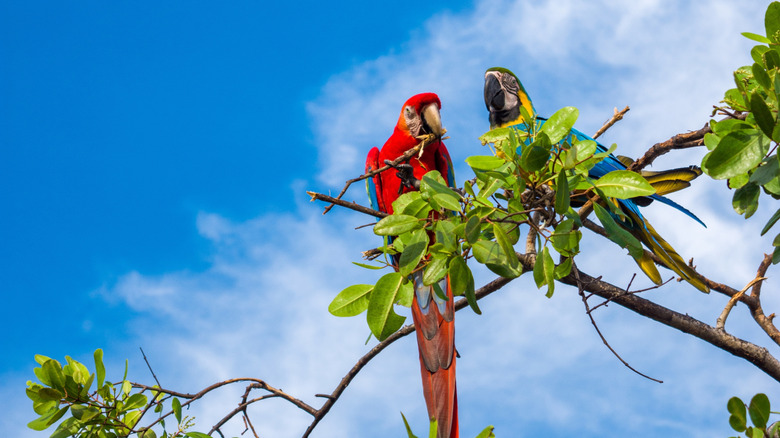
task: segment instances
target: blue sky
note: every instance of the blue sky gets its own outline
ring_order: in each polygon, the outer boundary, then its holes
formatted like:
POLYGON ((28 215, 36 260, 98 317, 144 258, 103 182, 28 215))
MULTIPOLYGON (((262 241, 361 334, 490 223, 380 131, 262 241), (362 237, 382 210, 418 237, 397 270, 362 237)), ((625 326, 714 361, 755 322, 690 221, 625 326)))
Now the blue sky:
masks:
MULTIPOLYGON (((469 177, 463 158, 482 152, 476 139, 488 125, 481 92, 484 69, 499 64, 518 72, 539 111, 548 114, 567 104, 580 108, 579 129, 593 133, 617 106, 633 109, 605 138, 630 156, 677 133, 701 127, 731 81, 731 70, 748 62, 751 43, 738 35, 743 31, 762 32, 764 3, 646 1, 626 5, 616 2, 425 2, 402 8, 393 3, 179 3, 132 5, 98 2, 6 2, 0 6, 0 168, 3 307, 0 398, 5 413, 0 428, 20 437, 45 436, 23 427, 34 415, 23 390, 37 352, 61 359, 66 353, 88 363, 94 348, 102 347, 119 380, 124 358, 130 358, 132 379, 150 381, 137 348, 143 346, 163 384, 191 392, 223 378, 253 375, 317 404, 314 393, 328 392, 367 347, 364 320, 331 318, 324 309, 337 292, 352 283, 371 282, 375 275, 350 265, 375 241, 369 230, 352 229, 371 220, 339 210, 322 217, 321 205, 309 204, 304 190, 338 191, 345 179, 361 174, 365 153, 388 137, 404 99, 423 91, 438 92, 459 182, 469 177)), ((596 316, 608 339, 633 366, 666 382, 660 386, 635 376, 609 354, 590 327, 575 292, 563 288, 549 301, 523 277, 482 304, 484 316, 460 312, 458 330, 461 430, 468 436, 493 423, 499 436, 603 436, 605 431, 641 436, 728 436, 725 400, 764 391, 780 400, 775 383, 746 362, 611 305, 596 316)), ((703 272, 737 287, 749 282, 768 242, 757 237, 768 207, 746 222, 732 213, 723 185, 701 179, 674 199, 692 208, 708 225, 707 230, 659 205, 646 210, 655 227, 686 257, 694 256, 703 272)), ((403 436, 401 409, 418 427, 425 420, 413 342, 409 337, 366 368, 314 435, 403 436)), ((672 284, 650 297, 707 321, 714 321, 726 301, 672 284)), ((624 285, 637 267, 618 249, 593 238, 594 250, 578 261, 588 273, 598 272, 609 258, 605 279, 624 285)), ((267 436, 299 436, 308 418, 279 403, 256 406, 257 423, 267 436)), ((229 391, 207 400, 193 411, 205 429, 238 398, 229 391)), ((728 325, 735 334, 767 344, 738 307, 728 325)), ((697 163, 702 150, 659 159, 658 167, 697 163)), ((346 197, 362 202, 365 194, 356 187, 346 197)), ((780 301, 767 295, 765 308, 776 309, 780 301)))

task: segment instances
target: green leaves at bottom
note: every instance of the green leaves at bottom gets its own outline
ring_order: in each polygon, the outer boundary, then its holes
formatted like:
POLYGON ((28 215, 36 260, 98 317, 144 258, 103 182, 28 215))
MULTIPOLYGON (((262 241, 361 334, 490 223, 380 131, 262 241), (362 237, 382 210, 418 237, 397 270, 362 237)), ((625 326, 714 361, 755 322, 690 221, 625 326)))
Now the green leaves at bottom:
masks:
POLYGON ((475 287, 473 275, 463 258, 456 256, 451 259, 449 263, 448 272, 451 287, 454 295, 464 294, 470 306, 475 313, 482 314, 478 306, 475 293, 475 287))
POLYGON ((766 428, 768 422, 770 411, 770 403, 768 398, 764 393, 759 393, 752 398, 748 408, 749 415, 754 426, 762 429, 766 428))
POLYGON ((609 212, 598 204, 593 204, 594 211, 599 220, 607 233, 608 238, 623 248, 628 249, 629 254, 636 258, 642 257, 643 252, 643 248, 639 240, 623 228, 619 226, 609 212))
POLYGON ((406 318, 395 313, 393 309, 393 304, 401 298, 401 291, 404 280, 404 276, 397 272, 393 272, 385 275, 378 280, 371 294, 367 310, 367 320, 369 327, 376 338, 381 341, 385 339, 401 327, 406 318))
POLYGON ((554 294, 554 289, 555 265, 548 248, 545 247, 540 255, 538 253, 533 271, 534 280, 538 288, 540 288, 546 284, 548 288, 546 295, 549 299, 554 294))
POLYGON ((727 408, 730 413, 729 423, 732 428, 733 429, 738 432, 742 432, 746 430, 747 424, 747 411, 745 405, 739 397, 732 397, 727 403, 727 408))

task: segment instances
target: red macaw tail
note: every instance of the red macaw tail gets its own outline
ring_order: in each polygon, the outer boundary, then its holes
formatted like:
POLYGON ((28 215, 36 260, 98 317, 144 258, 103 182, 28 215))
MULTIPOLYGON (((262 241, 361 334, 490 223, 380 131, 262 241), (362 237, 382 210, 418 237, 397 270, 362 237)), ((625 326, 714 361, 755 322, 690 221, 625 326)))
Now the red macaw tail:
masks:
POLYGON ((412 307, 412 316, 416 328, 421 367, 423 390, 429 416, 437 420, 438 426, 438 438, 455 438, 459 437, 457 412, 456 371, 456 352, 454 342, 454 299, 448 277, 440 282, 441 289, 446 294, 447 300, 442 299, 434 292, 433 287, 423 285, 422 274, 414 274, 415 292, 412 307))

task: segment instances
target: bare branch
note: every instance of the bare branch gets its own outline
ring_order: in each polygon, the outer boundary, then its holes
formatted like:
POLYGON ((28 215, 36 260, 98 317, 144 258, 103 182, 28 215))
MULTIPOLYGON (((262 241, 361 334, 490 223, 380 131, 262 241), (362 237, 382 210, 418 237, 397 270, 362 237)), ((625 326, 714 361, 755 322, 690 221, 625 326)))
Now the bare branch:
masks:
MULTIPOLYGON (((699 338, 721 349, 750 362, 780 383, 780 362, 765 348, 736 337, 685 314, 680 313, 635 295, 626 293, 623 289, 579 271, 580 280, 585 290, 616 303, 641 315, 699 338)), ((518 257, 525 270, 532 270, 535 258, 521 253, 518 257)), ((573 273, 559 281, 577 287, 577 280, 573 273)), ((707 280, 708 285, 716 285, 711 281, 707 280)))
POLYGON ((741 290, 730 298, 720 315, 717 319, 716 324, 716 328, 721 330, 725 330, 725 323, 729 313, 746 291, 758 283, 766 279, 765 277, 757 277, 752 280, 741 290))
POLYGON ((363 206, 354 202, 343 201, 343 200, 326 195, 311 191, 307 191, 306 193, 311 196, 311 201, 319 200, 329 202, 328 210, 334 205, 338 205, 362 213, 379 218, 383 218, 389 215, 388 214, 363 206))
POLYGON ((614 113, 612 117, 594 134, 593 139, 596 139, 617 122, 623 119, 624 116, 630 109, 627 105, 623 110, 619 111, 614 107, 614 113))
POLYGON ((658 383, 663 383, 663 381, 649 376, 635 369, 616 352, 610 345, 599 328, 593 316, 585 295, 583 285, 580 279, 580 272, 577 267, 576 264, 572 263, 572 270, 575 279, 578 292, 585 307, 588 316, 592 325, 604 344, 613 354, 620 361, 628 368, 632 371, 641 376, 658 383))

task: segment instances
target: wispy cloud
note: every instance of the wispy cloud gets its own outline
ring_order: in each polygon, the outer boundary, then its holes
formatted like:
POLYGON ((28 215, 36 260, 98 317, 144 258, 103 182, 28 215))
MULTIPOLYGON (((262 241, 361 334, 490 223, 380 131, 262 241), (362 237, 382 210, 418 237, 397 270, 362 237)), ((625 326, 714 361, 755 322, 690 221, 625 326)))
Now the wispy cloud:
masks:
MULTIPOLYGON (((367 149, 381 145, 390 134, 402 102, 414 93, 435 90, 443 100, 443 119, 451 137, 448 145, 457 162, 460 181, 467 175, 461 158, 480 151, 476 137, 486 130, 486 114, 482 102, 482 77, 485 67, 504 65, 518 72, 542 113, 567 105, 579 106, 583 131, 595 131, 615 106, 632 105, 630 117, 611 130, 606 141, 617 141, 627 156, 679 132, 700 127, 730 81, 730 70, 746 62, 749 45, 737 33, 761 28, 764 6, 718 1, 705 5, 652 0, 624 3, 567 1, 535 2, 478 2, 471 11, 436 15, 398 49, 334 76, 308 108, 320 154, 318 182, 337 189, 345 179, 360 174, 367 149)), ((340 319, 329 316, 326 305, 340 289, 352 283, 373 282, 375 274, 350 265, 375 239, 368 230, 352 230, 368 219, 336 212, 323 217, 315 207, 306 205, 286 214, 265 215, 246 222, 232 222, 213 213, 198 216, 198 230, 213 246, 211 265, 205 271, 179 271, 157 276, 131 271, 103 293, 128 304, 136 313, 131 344, 143 344, 163 381, 190 391, 227 377, 256 376, 318 405, 312 394, 328 392, 363 352, 367 329, 362 318, 340 319)), ((555 435, 603 436, 606 429, 638 436, 681 435, 709 437, 728 433, 724 406, 728 396, 765 390, 770 381, 747 363, 613 305, 598 311, 595 316, 615 348, 638 369, 668 382, 660 385, 641 379, 623 367, 602 345, 584 314, 577 292, 561 287, 549 301, 524 277, 483 303, 483 317, 463 312, 458 316, 459 390, 464 436, 472 436, 488 423, 497 424, 499 436, 537 435, 541 431, 555 435)), ((419 426, 425 421, 414 342, 410 338, 389 349, 359 376, 320 427, 320 436, 401 436, 403 432, 397 413, 401 409, 419 426)), ((744 283, 754 274, 760 242, 754 229, 729 212, 729 204, 715 205, 707 190, 723 190, 723 184, 699 183, 676 198, 708 222, 706 230, 664 206, 649 209, 654 224, 685 256, 694 256, 703 271, 727 282, 744 283)), ((264 436, 297 437, 309 418, 281 403, 260 403, 253 411, 264 436)), ((725 301, 672 285, 649 295, 685 312, 713 321, 725 301)), ((606 279, 625 285, 637 268, 621 249, 602 244, 579 259, 584 269, 600 273, 604 260, 611 260, 606 279)), ((200 424, 210 424, 238 400, 234 390, 194 408, 200 424)), ((728 328, 748 327, 750 322, 736 316, 728 328)), ((701 158, 698 150, 689 155, 691 163, 701 158)))

